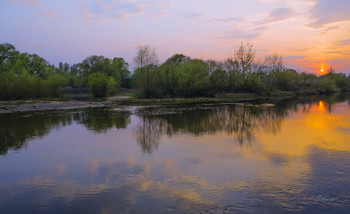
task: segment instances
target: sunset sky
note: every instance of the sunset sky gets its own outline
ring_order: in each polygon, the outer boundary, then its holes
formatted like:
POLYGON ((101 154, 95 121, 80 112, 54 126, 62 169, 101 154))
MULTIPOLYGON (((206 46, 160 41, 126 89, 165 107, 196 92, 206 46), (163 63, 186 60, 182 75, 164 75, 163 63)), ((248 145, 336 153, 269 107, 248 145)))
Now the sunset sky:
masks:
POLYGON ((338 72, 350 73, 350 0, 344 0, 190 0, 175 0, 171 1, 163 0, 54 0, 0 0, 0 43, 13 43, 19 51, 24 52, 35 53, 47 59, 50 63, 57 64, 61 61, 73 64, 78 63, 88 56, 93 55, 103 55, 107 57, 123 57, 131 64, 138 45, 149 45, 155 48, 161 62, 177 52, 196 58, 222 60, 233 56, 234 50, 238 48, 241 42, 249 42, 254 45, 257 55, 257 59, 276 53, 283 56, 288 66, 297 70, 318 73, 322 67, 328 68, 332 66, 338 72))

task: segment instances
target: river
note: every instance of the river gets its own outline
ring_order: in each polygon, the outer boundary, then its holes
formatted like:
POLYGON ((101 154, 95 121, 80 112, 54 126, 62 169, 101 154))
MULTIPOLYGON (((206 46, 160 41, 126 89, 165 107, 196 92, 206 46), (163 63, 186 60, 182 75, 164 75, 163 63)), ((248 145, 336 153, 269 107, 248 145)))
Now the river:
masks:
POLYGON ((135 106, 115 108, 96 108, 62 111, 46 111, 0 114, 0 213, 269 213, 350 213, 350 97, 346 95, 335 95, 327 97, 319 97, 239 104, 213 104, 141 107, 135 106))

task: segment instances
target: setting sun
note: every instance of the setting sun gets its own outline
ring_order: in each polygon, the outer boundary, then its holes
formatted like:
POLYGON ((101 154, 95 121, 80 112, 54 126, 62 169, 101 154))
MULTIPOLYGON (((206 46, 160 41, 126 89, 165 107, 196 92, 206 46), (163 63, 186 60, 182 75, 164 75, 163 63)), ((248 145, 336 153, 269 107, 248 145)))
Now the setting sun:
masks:
POLYGON ((327 66, 325 63, 321 63, 319 66, 320 70, 319 71, 319 75, 323 75, 325 73, 327 66))

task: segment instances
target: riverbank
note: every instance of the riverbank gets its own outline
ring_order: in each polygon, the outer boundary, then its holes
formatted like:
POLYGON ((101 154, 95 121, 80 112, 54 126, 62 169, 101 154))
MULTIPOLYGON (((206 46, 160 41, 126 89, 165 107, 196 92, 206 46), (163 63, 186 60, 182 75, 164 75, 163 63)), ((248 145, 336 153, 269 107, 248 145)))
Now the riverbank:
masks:
POLYGON ((278 99, 291 98, 296 95, 292 93, 280 93, 267 96, 262 96, 251 93, 227 93, 225 94, 218 94, 214 97, 186 98, 171 98, 149 99, 145 99, 135 98, 134 94, 125 94, 109 97, 103 100, 90 100, 86 101, 72 100, 28 100, 6 101, 0 101, 0 113, 8 113, 32 111, 57 110, 79 109, 84 108, 90 108, 111 107, 131 105, 143 105, 147 106, 152 105, 170 105, 193 104, 216 103, 239 103, 271 100, 278 99))

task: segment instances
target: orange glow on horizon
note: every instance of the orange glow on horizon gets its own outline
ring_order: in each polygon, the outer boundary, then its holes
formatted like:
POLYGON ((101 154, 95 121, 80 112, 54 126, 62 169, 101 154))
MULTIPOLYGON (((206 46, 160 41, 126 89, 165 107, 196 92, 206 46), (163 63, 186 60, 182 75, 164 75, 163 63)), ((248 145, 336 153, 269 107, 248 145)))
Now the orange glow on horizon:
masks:
POLYGON ((320 67, 319 74, 322 75, 325 73, 326 69, 326 64, 320 64, 320 67))

